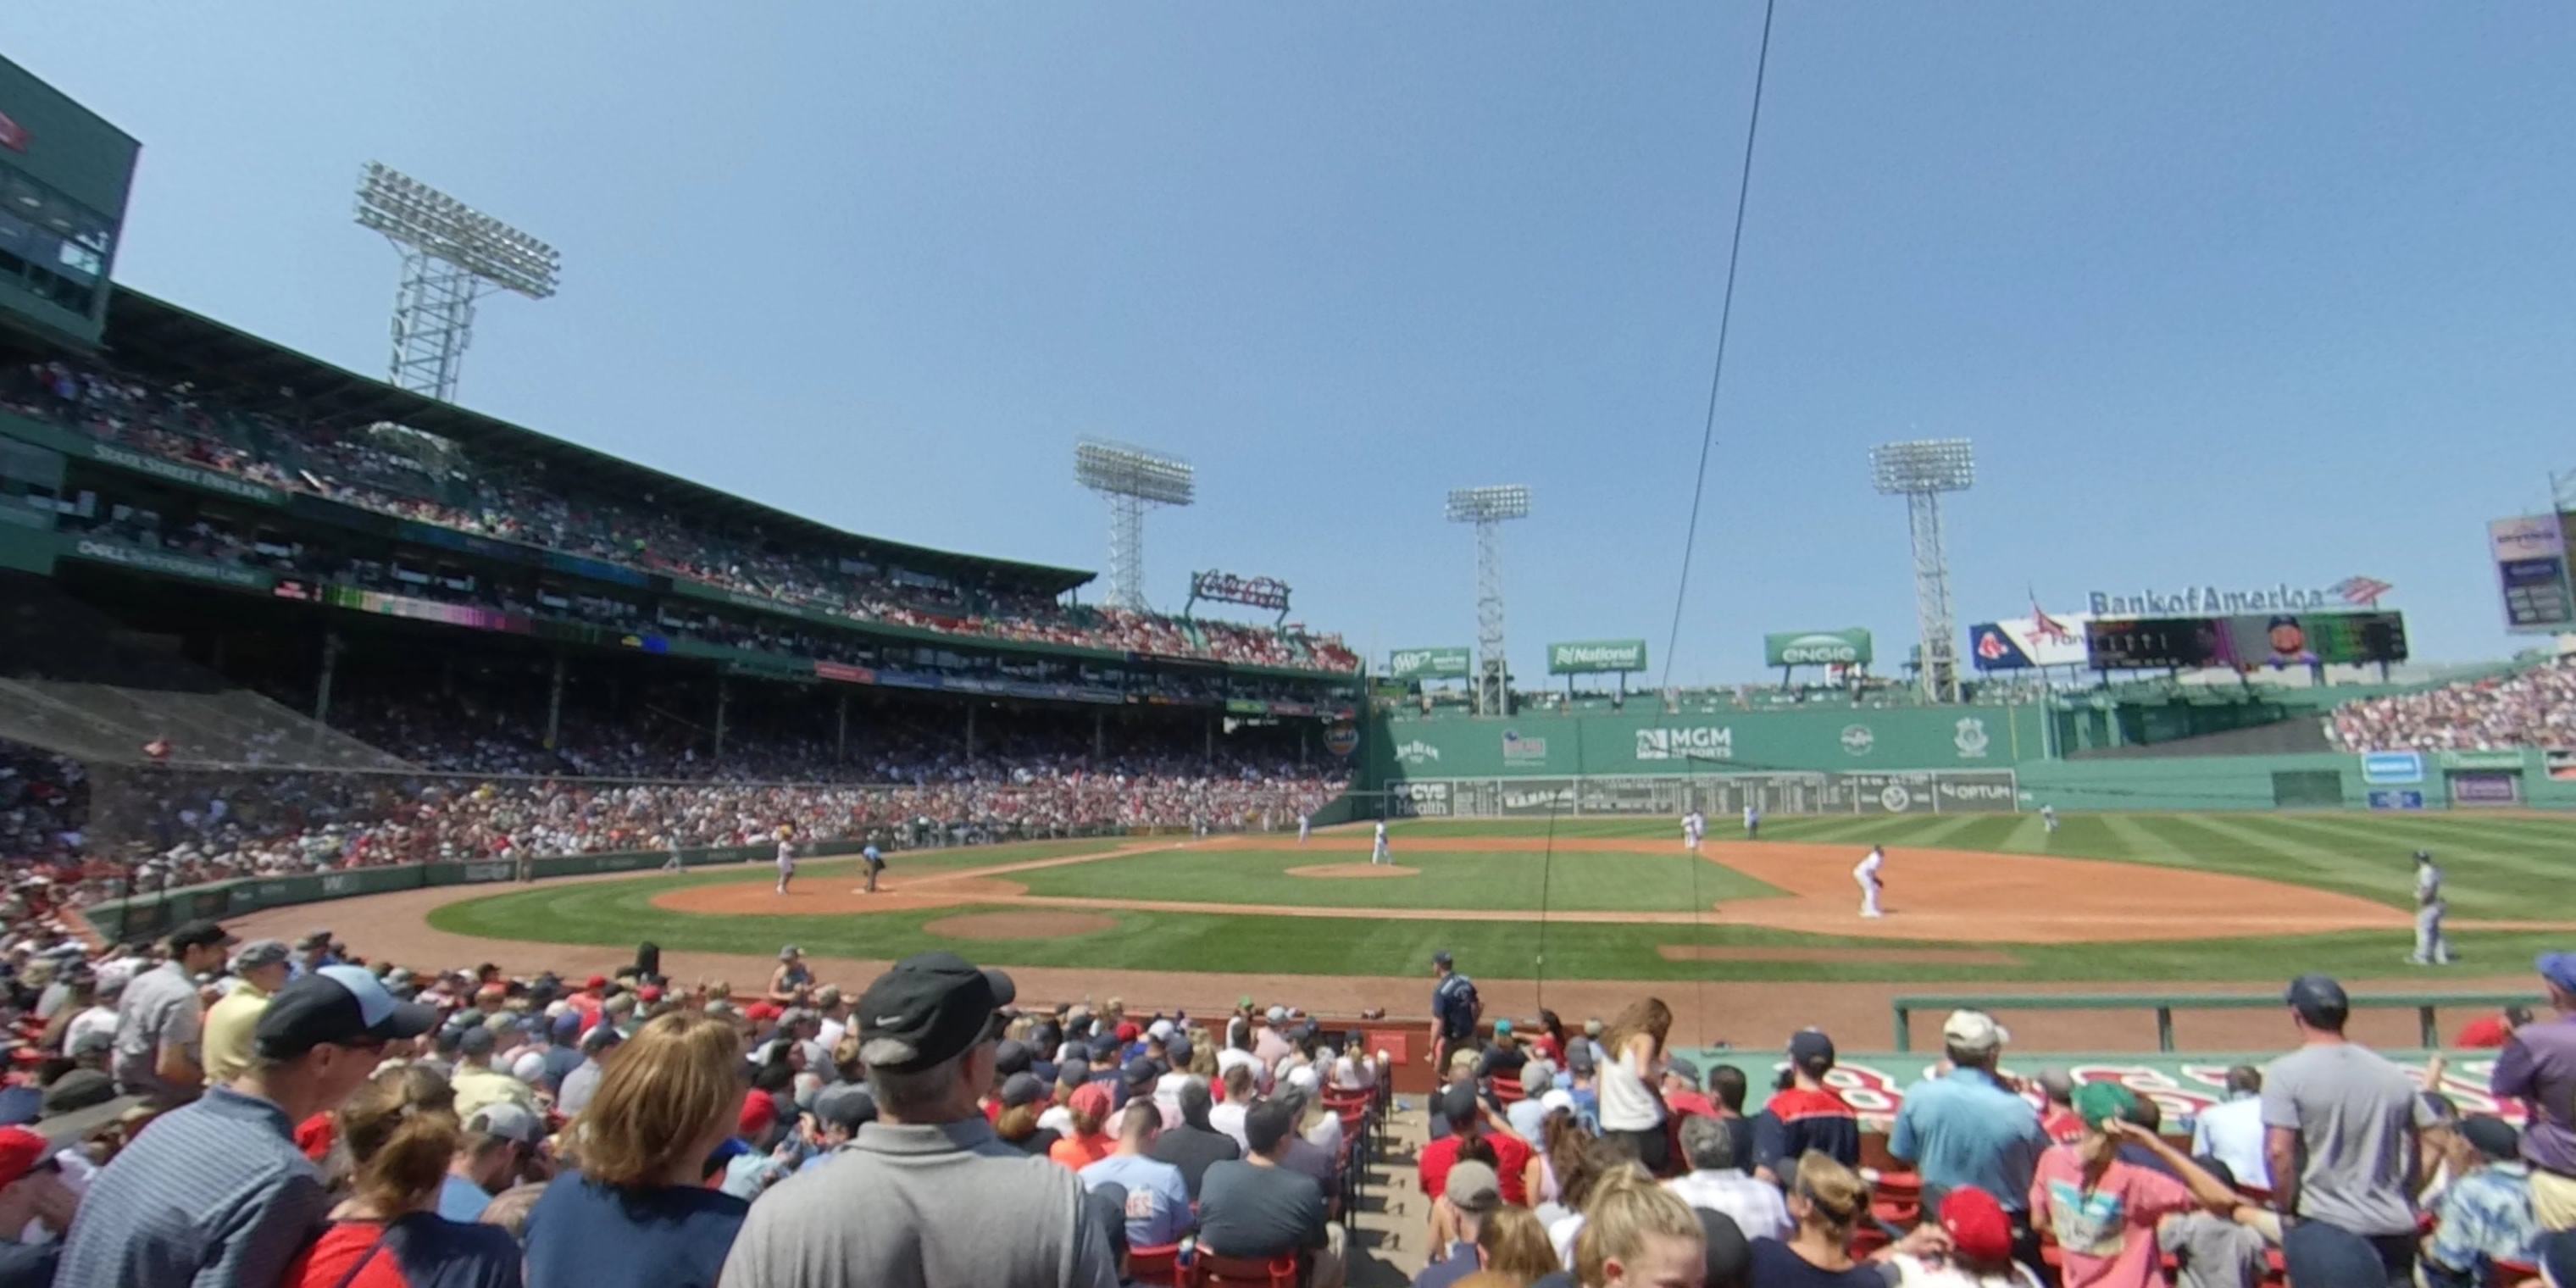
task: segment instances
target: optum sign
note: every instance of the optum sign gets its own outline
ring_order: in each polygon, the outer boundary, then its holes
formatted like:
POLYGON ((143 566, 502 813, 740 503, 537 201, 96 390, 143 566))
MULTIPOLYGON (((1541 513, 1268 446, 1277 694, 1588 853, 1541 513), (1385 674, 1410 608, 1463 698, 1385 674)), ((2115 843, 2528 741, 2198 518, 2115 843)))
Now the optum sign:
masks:
POLYGON ((1647 669, 1647 649, 1644 639, 1555 643, 1549 645, 1549 674, 1641 672, 1647 669))
POLYGON ((1765 660, 1768 667, 1820 665, 1866 666, 1873 660, 1872 637, 1866 629, 1850 628, 1845 630, 1765 634, 1765 660))

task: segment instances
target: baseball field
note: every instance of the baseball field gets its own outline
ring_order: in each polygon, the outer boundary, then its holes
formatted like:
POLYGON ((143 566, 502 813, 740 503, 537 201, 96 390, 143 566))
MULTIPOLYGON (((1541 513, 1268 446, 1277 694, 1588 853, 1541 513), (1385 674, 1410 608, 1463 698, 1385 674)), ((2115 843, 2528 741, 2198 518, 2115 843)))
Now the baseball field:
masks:
POLYGON ((775 894, 770 866, 543 884, 493 896, 445 890, 418 904, 429 928, 459 939, 626 949, 645 939, 679 952, 757 955, 794 941, 816 957, 869 961, 945 946, 1000 966, 1281 976, 1417 977, 1434 949, 1449 949, 1485 979, 2026 984, 2276 982, 2303 970, 2438 983, 2521 973, 2537 950, 2576 942, 2576 912, 2557 896, 2576 834, 2565 821, 2527 816, 2290 814, 2073 815, 2052 835, 2035 815, 1774 819, 1754 842, 1723 825, 1696 857, 1684 851, 1673 820, 1419 821, 1394 826, 1392 867, 1370 868, 1366 829, 1334 829, 1300 846, 1292 836, 1070 841, 896 854, 877 894, 863 893, 854 861, 804 863, 789 894, 775 894), (2447 873, 2454 968, 2411 968, 2413 851, 2431 849, 2447 873), (1862 920, 1850 868, 1871 843, 1886 847, 1884 919, 1862 920))

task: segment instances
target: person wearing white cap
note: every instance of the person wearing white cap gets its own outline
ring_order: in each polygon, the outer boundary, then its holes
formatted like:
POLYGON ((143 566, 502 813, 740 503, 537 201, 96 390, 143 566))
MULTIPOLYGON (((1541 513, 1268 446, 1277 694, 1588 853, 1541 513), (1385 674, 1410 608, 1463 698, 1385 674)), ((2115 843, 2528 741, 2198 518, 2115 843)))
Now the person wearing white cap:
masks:
POLYGON ((2050 1143, 2035 1109, 2000 1078, 1996 1067, 2010 1033, 1984 1012, 1959 1009, 1946 1018, 1942 1031, 1950 1069, 1907 1090, 1891 1132, 1888 1150, 1897 1160, 1915 1164, 1920 1172, 1925 1210, 1935 1210, 1949 1191, 1972 1187, 1983 1190, 2001 1202, 2013 1229, 2017 1248, 2037 1262, 2037 1246, 2029 1225, 2028 1198, 2039 1159, 2050 1143))

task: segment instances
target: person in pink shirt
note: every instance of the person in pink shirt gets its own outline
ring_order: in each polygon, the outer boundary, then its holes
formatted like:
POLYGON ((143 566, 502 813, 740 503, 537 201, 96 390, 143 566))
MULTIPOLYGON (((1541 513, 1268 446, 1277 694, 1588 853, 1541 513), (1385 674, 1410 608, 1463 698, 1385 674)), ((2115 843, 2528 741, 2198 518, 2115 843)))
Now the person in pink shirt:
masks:
POLYGON ((2053 1145, 2040 1156, 2029 1199, 2032 1224, 2053 1233, 2063 1255, 2062 1288, 2167 1288, 2156 1231, 2159 1220, 2201 1208, 2227 1215, 2240 1205, 2237 1194, 2155 1133, 2127 1120, 2137 1103, 2134 1095, 2114 1082, 2091 1082, 2075 1090, 2074 1108, 2084 1127, 2076 1143, 2053 1145), (2170 1169, 2172 1175, 2120 1157, 2124 1146, 2142 1147, 2170 1169))

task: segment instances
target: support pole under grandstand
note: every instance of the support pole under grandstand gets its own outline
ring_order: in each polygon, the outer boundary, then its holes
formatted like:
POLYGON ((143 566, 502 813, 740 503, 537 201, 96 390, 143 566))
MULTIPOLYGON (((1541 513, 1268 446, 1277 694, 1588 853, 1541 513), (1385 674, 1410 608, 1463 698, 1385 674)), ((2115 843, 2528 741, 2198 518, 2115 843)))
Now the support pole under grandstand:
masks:
POLYGON ((1092 756, 1095 764, 1105 761, 1105 711, 1095 710, 1092 743, 1092 756))
POLYGON ((313 718, 317 724, 327 725, 331 703, 337 658, 344 646, 338 632, 326 630, 322 651, 322 660, 318 678, 313 718))
POLYGON ((713 757, 720 761, 724 755, 727 711, 730 690, 728 679, 720 674, 716 682, 716 696, 713 731, 713 757))
POLYGON ((836 706, 836 763, 847 763, 847 750, 849 700, 849 692, 845 687, 838 695, 836 706))
POLYGON ((550 751, 559 749, 560 719, 566 672, 565 656, 558 648, 552 660, 548 711, 543 746, 550 751))

